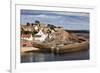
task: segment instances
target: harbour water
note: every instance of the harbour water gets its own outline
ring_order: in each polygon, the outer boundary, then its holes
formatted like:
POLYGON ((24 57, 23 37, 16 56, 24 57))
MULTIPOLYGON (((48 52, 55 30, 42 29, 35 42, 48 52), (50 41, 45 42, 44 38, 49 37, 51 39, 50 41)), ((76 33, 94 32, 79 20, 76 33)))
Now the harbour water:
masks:
POLYGON ((71 60, 69 61, 76 60, 89 60, 89 50, 82 50, 84 51, 80 51, 72 53, 59 54, 47 53, 32 53, 34 52, 27 53, 21 57, 21 62, 24 63, 38 62, 42 62, 55 61, 67 61, 71 60))

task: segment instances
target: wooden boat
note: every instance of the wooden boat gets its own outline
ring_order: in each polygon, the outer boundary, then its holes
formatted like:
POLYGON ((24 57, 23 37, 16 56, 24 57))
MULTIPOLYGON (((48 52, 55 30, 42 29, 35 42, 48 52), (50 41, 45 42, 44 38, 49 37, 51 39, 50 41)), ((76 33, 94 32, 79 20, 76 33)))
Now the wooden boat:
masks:
POLYGON ((40 50, 49 51, 47 52, 61 53, 72 52, 77 51, 84 50, 89 48, 89 40, 83 37, 79 37, 79 42, 70 44, 60 44, 45 42, 47 43, 43 42, 33 42, 33 46, 40 49, 40 50))

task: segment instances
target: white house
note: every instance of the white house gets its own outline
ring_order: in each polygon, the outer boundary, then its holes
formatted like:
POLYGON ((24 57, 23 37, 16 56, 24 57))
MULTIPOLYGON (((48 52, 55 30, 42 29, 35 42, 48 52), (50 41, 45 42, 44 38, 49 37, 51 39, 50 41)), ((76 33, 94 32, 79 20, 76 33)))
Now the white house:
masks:
POLYGON ((29 41, 33 41, 33 39, 32 34, 28 35, 22 35, 21 39, 29 41))
POLYGON ((34 40, 43 42, 43 40, 44 42, 47 36, 47 34, 44 34, 42 31, 42 29, 40 30, 39 31, 35 36, 34 40))
POLYGON ((38 26, 35 26, 34 28, 37 32, 39 28, 38 27, 38 26))

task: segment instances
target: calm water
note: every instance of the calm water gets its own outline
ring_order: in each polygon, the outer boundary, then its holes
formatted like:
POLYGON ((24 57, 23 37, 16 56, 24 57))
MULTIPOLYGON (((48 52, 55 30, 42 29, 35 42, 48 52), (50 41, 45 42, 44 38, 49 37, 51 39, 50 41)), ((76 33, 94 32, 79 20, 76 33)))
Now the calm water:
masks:
POLYGON ((74 60, 88 60, 89 58, 89 50, 83 50, 83 51, 71 53, 61 54, 45 53, 32 53, 34 52, 27 53, 21 57, 21 62, 23 63, 27 62, 25 63, 29 62, 27 63, 32 62, 43 62, 47 61, 45 62, 50 61, 61 61, 74 60))

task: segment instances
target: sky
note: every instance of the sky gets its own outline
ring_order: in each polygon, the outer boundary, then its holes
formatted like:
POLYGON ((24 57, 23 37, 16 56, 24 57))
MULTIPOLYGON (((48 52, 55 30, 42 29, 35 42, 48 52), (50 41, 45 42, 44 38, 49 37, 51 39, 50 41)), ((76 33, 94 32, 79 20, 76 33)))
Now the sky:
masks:
POLYGON ((89 13, 80 12, 82 13, 78 12, 73 12, 59 11, 44 11, 40 10, 42 11, 38 10, 26 10, 22 9, 20 12, 20 21, 21 19, 20 23, 23 25, 27 23, 27 22, 32 23, 33 23, 37 20, 44 24, 52 24, 56 26, 60 26, 64 28, 64 29, 73 30, 89 30, 89 13))

